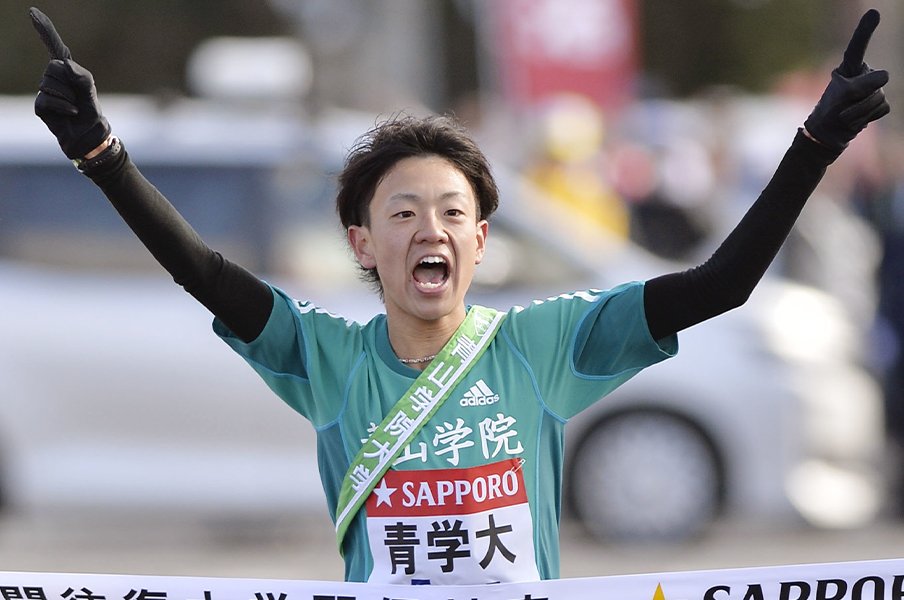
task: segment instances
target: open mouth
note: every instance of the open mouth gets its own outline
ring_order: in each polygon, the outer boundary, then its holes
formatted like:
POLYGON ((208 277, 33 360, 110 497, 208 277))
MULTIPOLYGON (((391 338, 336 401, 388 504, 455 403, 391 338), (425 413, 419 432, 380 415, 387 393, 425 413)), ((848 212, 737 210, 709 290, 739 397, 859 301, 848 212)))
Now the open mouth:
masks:
POLYGON ((415 267, 413 273, 413 277, 416 283, 421 287, 427 289, 433 289, 438 288, 449 279, 449 267, 445 259, 440 256, 426 256, 415 267))

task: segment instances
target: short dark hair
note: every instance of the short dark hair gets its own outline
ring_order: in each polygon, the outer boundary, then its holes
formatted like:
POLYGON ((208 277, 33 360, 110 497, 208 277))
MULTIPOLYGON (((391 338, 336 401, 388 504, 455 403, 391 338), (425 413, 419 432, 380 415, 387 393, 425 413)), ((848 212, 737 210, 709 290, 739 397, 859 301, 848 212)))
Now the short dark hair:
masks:
MULTIPOLYGON (((487 159, 465 128, 450 115, 435 115, 422 118, 400 115, 380 123, 359 138, 347 155, 344 167, 338 178, 337 211, 343 227, 347 230, 352 226, 369 225, 369 207, 377 187, 385 176, 400 160, 411 157, 435 155, 448 161, 462 173, 472 186, 477 200, 477 220, 488 219, 498 206, 499 192, 487 159)), ((365 278, 379 285, 379 277, 374 269, 366 269, 365 278)))

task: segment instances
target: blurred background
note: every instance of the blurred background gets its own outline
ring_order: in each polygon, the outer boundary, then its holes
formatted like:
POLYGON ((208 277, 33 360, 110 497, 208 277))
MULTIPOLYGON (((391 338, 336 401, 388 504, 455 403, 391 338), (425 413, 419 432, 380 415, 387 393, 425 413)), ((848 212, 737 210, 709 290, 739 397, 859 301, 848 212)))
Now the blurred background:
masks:
MULTIPOLYGON (((563 544, 563 576, 897 557, 904 544, 901 450, 904 428, 904 210, 900 97, 904 10, 894 0, 329 0, 161 0, 150 2, 44 0, 38 6, 52 18, 76 60, 94 72, 104 112, 144 173, 165 193, 212 246, 287 290, 352 319, 367 319, 382 307, 358 279, 333 211, 335 176, 356 137, 391 115, 453 112, 470 128, 493 162, 503 197, 470 300, 502 308, 565 291, 611 285, 686 268, 705 259, 756 199, 826 84, 861 13, 876 6, 884 16, 866 56, 869 64, 890 70, 890 116, 869 127, 830 169, 773 268, 745 307, 682 334, 680 356, 644 373, 570 423, 563 544)), ((47 56, 26 15, 30 2, 0 0, 0 447, 0 569, 339 579, 342 573, 317 476, 313 430, 286 407, 210 332, 210 317, 153 262, 92 184, 73 170, 31 107, 47 56)))

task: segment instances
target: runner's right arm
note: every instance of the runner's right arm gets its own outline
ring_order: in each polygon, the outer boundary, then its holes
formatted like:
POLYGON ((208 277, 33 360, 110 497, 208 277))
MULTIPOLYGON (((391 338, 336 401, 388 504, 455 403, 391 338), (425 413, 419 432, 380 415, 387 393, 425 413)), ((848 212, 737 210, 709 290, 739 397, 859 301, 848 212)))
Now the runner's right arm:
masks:
POLYGON ((51 59, 44 73, 35 103, 35 111, 56 137, 64 153, 77 164, 80 170, 98 185, 125 221, 161 265, 188 291, 244 341, 253 341, 264 328, 273 306, 273 297, 269 286, 248 271, 226 259, 208 246, 168 200, 138 171, 121 142, 112 137, 110 125, 100 111, 92 74, 74 61, 49 19, 37 9, 30 9, 33 24, 50 52, 51 59))

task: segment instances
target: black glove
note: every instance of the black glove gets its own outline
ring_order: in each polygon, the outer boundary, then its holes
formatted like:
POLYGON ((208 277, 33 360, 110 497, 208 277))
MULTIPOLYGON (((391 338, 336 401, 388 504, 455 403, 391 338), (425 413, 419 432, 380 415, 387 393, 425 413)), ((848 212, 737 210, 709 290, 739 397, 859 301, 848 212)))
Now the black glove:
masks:
POLYGON ((29 12, 34 26, 50 53, 51 59, 44 73, 35 102, 35 112, 55 136, 64 153, 71 159, 79 159, 102 144, 110 136, 111 130, 109 123, 101 113, 92 74, 73 60, 69 50, 60 37, 49 18, 36 8, 31 8, 29 12))
POLYGON ((841 65, 832 71, 831 80, 814 109, 805 122, 804 127, 811 136, 824 145, 839 152, 845 149, 850 141, 871 122, 885 116, 890 110, 882 88, 889 80, 888 72, 884 70, 873 70, 863 61, 867 45, 880 19, 878 11, 871 9, 863 15, 845 51, 841 65))

